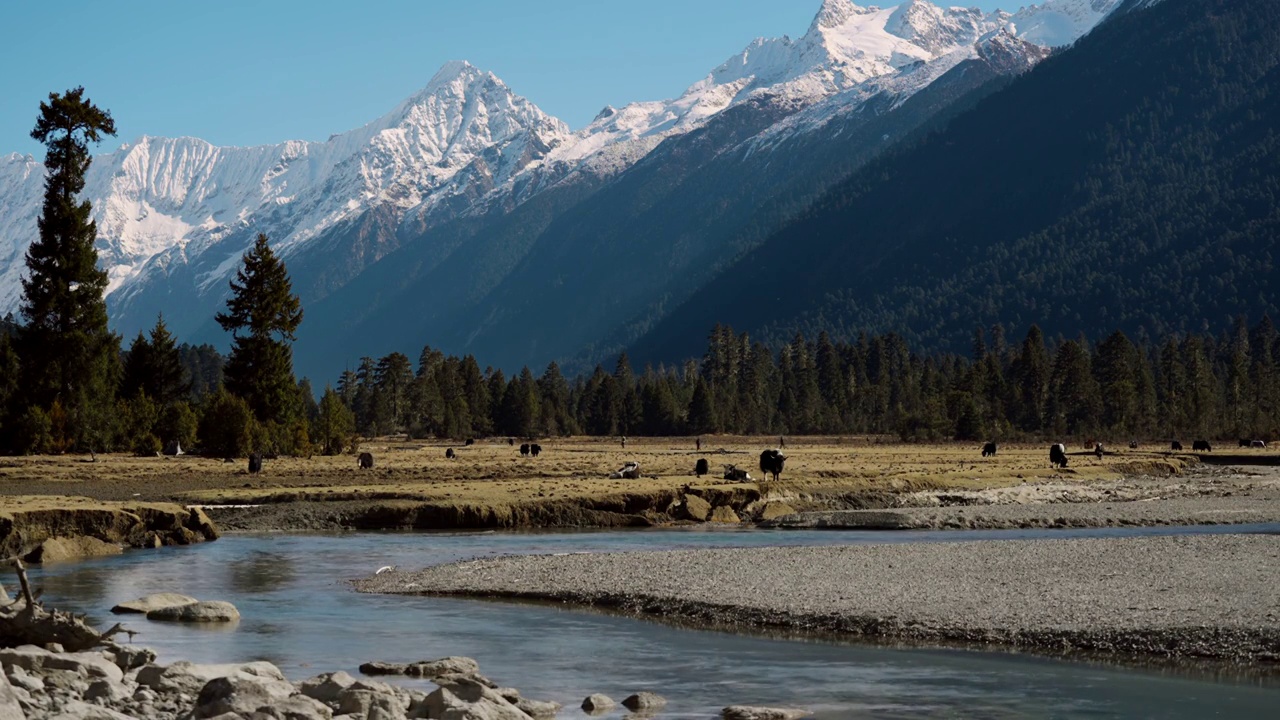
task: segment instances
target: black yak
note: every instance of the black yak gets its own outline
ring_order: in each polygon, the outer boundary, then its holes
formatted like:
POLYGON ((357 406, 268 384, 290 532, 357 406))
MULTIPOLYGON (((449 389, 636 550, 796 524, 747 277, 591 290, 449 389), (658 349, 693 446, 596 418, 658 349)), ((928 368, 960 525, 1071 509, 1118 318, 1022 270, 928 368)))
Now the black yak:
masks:
POLYGON ((1206 440, 1195 440, 1193 443, 1193 451, 1198 451, 1211 452, 1212 450, 1210 443, 1206 440))
POLYGON ((1094 449, 1094 453, 1097 458, 1100 459, 1104 456, 1105 452, 1104 447, 1102 443, 1096 443, 1094 449))
POLYGON ((988 442, 984 444, 982 451, 982 457, 995 456, 997 453, 997 444, 993 442, 988 442))
POLYGON ((1182 451, 1183 447, 1181 443, 1175 440, 1171 442, 1171 451, 1182 451))
POLYGON ((471 438, 469 438, 465 440, 465 446, 473 446, 475 442, 475 440, 471 438))
POLYGON ((610 479, 638 479, 640 476, 640 466, 635 462, 627 462, 624 466, 610 475, 610 479))
POLYGON ((361 469, 372 469, 374 466, 374 459, 371 453, 365 452, 358 455, 358 467, 361 469))
POLYGON ((752 479, 747 471, 730 464, 731 465, 725 465, 725 471, 722 479, 734 481, 751 481, 752 479))
POLYGON ((705 458, 701 458, 696 462, 695 469, 695 475, 699 477, 709 474, 709 463, 705 458))
POLYGON ((456 456, 455 452, 453 448, 447 448, 445 455, 447 459, 454 459, 456 456))
POLYGON ((778 480, 783 468, 786 457, 778 449, 770 449, 762 452, 760 458, 759 465, 763 478, 771 475, 774 481, 778 480))
POLYGON ((248 461, 248 472, 252 474, 258 473, 262 470, 263 462, 263 456, 257 452, 249 456, 248 461))
POLYGON ((1055 467, 1065 468, 1068 464, 1068 460, 1066 454, 1066 449, 1064 444, 1059 443, 1051 446, 1049 452, 1051 464, 1055 467))
POLYGON ((1254 440, 1250 443, 1252 448, 1263 449, 1265 450, 1267 447, 1267 442, 1260 440, 1254 440))
POLYGON ((528 456, 530 452, 530 445, 527 443, 525 443, 520 446, 519 451, 521 456, 528 456))
POLYGON ((1239 448, 1246 448, 1251 447, 1251 441, 1246 439, 1239 439, 1239 448))
POLYGON ((1139 445, 1137 441, 1135 440, 1134 440, 1129 443, 1129 448, 1132 449, 1138 449, 1139 445))
POLYGON ((542 450, 541 446, 535 443, 529 445, 529 450, 532 457, 538 457, 538 456, 542 450))

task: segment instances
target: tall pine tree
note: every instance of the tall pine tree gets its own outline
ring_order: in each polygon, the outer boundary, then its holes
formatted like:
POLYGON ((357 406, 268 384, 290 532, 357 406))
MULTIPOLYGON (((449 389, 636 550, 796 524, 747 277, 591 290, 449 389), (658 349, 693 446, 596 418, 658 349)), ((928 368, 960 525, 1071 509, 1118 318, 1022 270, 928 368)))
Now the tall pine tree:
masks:
POLYGON ((47 146, 45 194, 38 225, 39 236, 27 251, 21 311, 26 321, 18 336, 23 378, 22 386, 29 408, 54 409, 66 419, 56 445, 90 450, 101 448, 108 435, 112 404, 119 375, 119 338, 109 333, 104 295, 108 275, 97 267, 96 224, 90 217, 91 203, 79 199, 91 161, 89 144, 116 133, 111 113, 95 106, 79 87, 62 94, 53 93, 40 106, 40 114, 30 137, 47 146))
POLYGON ((243 256, 243 265, 230 285, 232 294, 227 303, 227 312, 217 314, 216 319, 223 329, 233 334, 232 348, 224 370, 226 390, 246 401, 259 421, 286 424, 298 411, 298 395, 292 367, 292 342, 303 315, 299 298, 292 293, 291 282, 284 264, 270 249, 266 235, 259 234, 252 249, 243 256))

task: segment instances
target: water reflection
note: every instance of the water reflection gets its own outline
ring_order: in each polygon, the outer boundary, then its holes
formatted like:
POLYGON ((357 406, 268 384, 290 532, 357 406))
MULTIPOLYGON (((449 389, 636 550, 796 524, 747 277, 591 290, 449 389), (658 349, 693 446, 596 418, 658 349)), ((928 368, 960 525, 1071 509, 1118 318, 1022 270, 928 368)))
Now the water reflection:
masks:
POLYGON ((231 562, 229 566, 231 587, 242 593, 261 593, 277 591, 293 584, 295 572, 290 558, 279 553, 259 551, 253 551, 248 557, 231 562))
POLYGON ((211 628, 128 620, 142 643, 161 652, 161 661, 223 662, 266 659, 296 679, 341 668, 354 673, 358 664, 375 659, 402 662, 457 654, 478 658, 486 674, 533 697, 564 703, 563 717, 583 717, 577 708, 584 696, 598 691, 619 698, 648 688, 670 699, 663 718, 708 718, 729 703, 803 706, 822 718, 879 717, 1270 717, 1280 702, 1280 692, 1273 686, 1187 672, 1157 672, 1020 655, 957 650, 913 649, 781 639, 719 631, 696 630, 561 607, 433 598, 356 595, 344 582, 387 564, 415 567, 464 558, 523 552, 561 552, 749 545, 940 541, 978 537, 971 533, 779 533, 635 531, 590 533, 384 534, 231 536, 210 544, 140 553, 32 571, 49 604, 88 613, 101 624, 111 604, 154 592, 169 591, 234 602, 243 616, 237 628, 211 628))

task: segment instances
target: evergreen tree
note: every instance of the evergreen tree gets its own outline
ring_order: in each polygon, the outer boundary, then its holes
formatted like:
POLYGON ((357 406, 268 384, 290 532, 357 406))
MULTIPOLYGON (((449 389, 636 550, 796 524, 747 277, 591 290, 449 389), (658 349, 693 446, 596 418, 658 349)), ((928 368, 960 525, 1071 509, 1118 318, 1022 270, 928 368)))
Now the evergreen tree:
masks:
POLYGON ((23 377, 21 387, 28 405, 51 410, 56 402, 67 419, 57 443, 93 451, 109 438, 112 406, 119 377, 119 338, 108 331, 104 294, 108 275, 97 267, 96 224, 90 217, 91 204, 78 199, 91 161, 89 144, 116 133, 112 116, 86 98, 82 87, 52 95, 40 105, 40 115, 30 137, 47 146, 44 202, 38 223, 39 237, 27 250, 21 312, 26 321, 18 335, 23 377))
POLYGON ((292 364, 292 342, 303 315, 299 298, 293 294, 286 267, 270 248, 265 234, 259 234, 253 247, 243 257, 243 265, 230 285, 232 294, 227 303, 227 312, 217 314, 216 320, 223 329, 233 334, 232 349, 224 370, 226 386, 230 392, 245 399, 260 421, 287 424, 297 412, 298 399, 292 364))
POLYGON ((312 437, 320 445, 322 453, 326 455, 339 455, 350 445, 355 431, 355 417, 339 395, 331 387, 327 386, 318 407, 317 414, 312 426, 312 437))
POLYGON ((181 353, 160 316, 148 339, 140 332, 131 345, 125 360, 120 394, 128 400, 144 393, 162 408, 187 397, 192 384, 187 380, 181 353))

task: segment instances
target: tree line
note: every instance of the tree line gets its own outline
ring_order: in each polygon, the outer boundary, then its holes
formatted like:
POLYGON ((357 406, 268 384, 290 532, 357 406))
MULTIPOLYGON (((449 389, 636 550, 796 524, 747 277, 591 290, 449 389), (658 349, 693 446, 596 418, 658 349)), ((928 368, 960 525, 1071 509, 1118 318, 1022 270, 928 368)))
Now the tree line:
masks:
POLYGON ((160 317, 149 333, 139 333, 126 352, 106 324, 106 274, 98 268, 90 203, 78 199, 90 161, 87 145, 115 132, 110 114, 95 107, 78 88, 44 102, 33 137, 46 143, 48 176, 38 238, 28 251, 20 319, 0 320, 0 450, 10 453, 131 451, 144 456, 180 448, 215 455, 339 453, 354 449, 360 437, 392 434, 459 439, 494 435, 511 437, 740 434, 893 434, 907 440, 1051 438, 1272 438, 1280 434, 1280 333, 1266 315, 1253 326, 1240 317, 1226 333, 1130 338, 1118 331, 1100 340, 1047 338, 1033 325, 1019 343, 1009 343, 1002 325, 974 332, 971 355, 913 352, 904 338, 892 333, 839 342, 823 333, 772 347, 721 324, 713 328, 702 359, 635 371, 625 353, 608 369, 567 379, 554 361, 538 377, 527 367, 509 379, 499 370, 425 346, 415 362, 401 352, 365 359, 325 388, 318 402, 309 380, 295 379, 291 345, 304 313, 284 264, 262 234, 243 257, 225 311, 215 318, 233 339, 226 359, 210 346, 179 345, 160 317))
POLYGON ((508 380, 500 370, 481 370, 474 357, 451 357, 427 346, 415 365, 402 353, 363 359, 357 370, 344 372, 332 392, 351 413, 361 435, 404 433, 417 437, 601 435, 802 434, 890 434, 905 440, 963 440, 1056 438, 1143 439, 1193 437, 1270 438, 1280 433, 1280 334, 1268 316, 1250 328, 1242 317, 1223 336, 1189 334, 1136 342, 1118 330, 1095 344, 1085 338, 1048 340, 1034 325, 1019 343, 1008 343, 1001 325, 974 333, 972 356, 914 353, 899 334, 862 335, 852 342, 834 342, 824 333, 811 341, 800 335, 776 350, 722 325, 712 330, 704 357, 677 367, 647 367, 637 374, 624 353, 610 372, 602 367, 568 382, 554 361, 538 378, 527 368, 508 380))

